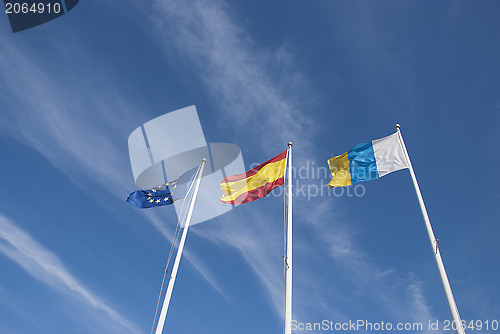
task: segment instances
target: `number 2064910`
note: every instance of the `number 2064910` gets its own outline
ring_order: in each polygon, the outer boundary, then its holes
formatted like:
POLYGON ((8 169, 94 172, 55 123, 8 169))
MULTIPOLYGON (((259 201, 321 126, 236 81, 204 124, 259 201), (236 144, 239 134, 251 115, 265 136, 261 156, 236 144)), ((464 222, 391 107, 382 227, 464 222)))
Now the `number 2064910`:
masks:
MULTIPOLYGON (((465 330, 490 330, 497 331, 499 328, 499 320, 484 320, 486 321, 479 320, 473 321, 468 321, 462 320, 461 327, 465 330)), ((445 320, 443 324, 443 330, 456 330, 457 326, 455 321, 445 320)))
POLYGON ((54 13, 56 14, 60 13, 62 9, 61 4, 57 2, 55 3, 50 3, 46 4, 42 3, 35 3, 31 4, 25 3, 14 3, 7 2, 5 5, 5 13, 8 14, 50 14, 54 13))

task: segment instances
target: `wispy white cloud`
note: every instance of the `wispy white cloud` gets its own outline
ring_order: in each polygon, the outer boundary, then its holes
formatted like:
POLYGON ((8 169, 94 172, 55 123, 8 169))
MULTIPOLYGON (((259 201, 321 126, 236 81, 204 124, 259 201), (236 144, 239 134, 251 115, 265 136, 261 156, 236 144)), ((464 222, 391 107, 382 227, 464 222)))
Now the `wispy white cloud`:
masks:
MULTIPOLYGON (((13 46, 3 39, 0 43, 4 51, 0 57, 0 74, 4 81, 1 98, 3 116, 0 122, 0 129, 41 153, 45 157, 57 168, 82 187, 87 188, 87 179, 93 179, 100 183, 111 185, 110 189, 125 191, 128 170, 116 167, 128 164, 128 158, 124 151, 117 149, 116 134, 120 134, 126 138, 122 131, 127 128, 127 120, 133 119, 133 108, 131 102, 125 102, 125 98, 113 90, 108 88, 113 86, 103 82, 101 87, 91 91, 92 80, 80 76, 81 84, 75 83, 69 88, 65 81, 74 80, 72 76, 57 78, 44 68, 44 61, 33 57, 28 57, 31 53, 26 46, 13 46), (105 116, 114 113, 113 120, 105 116)), ((64 59, 67 63, 69 66, 70 59, 64 59)), ((61 48, 55 45, 55 49, 61 48)))
POLYGON ((311 125, 309 117, 301 110, 299 101, 312 101, 310 89, 306 83, 301 72, 293 69, 293 56, 284 45, 277 45, 275 50, 268 50, 258 47, 251 36, 237 20, 229 5, 221 1, 194 0, 189 2, 181 1, 156 1, 157 10, 154 19, 167 54, 180 56, 193 67, 217 106, 217 115, 223 124, 229 120, 236 133, 240 133, 242 137, 252 134, 255 138, 255 129, 259 129, 258 143, 265 148, 275 142, 285 146, 288 141, 296 139, 301 141, 300 150, 308 151, 312 147, 310 133, 304 129, 311 125))
MULTIPOLYGON (((5 45, 4 51, 0 57, 0 78, 4 79, 4 88, 0 93, 0 101, 4 101, 2 113, 6 116, 0 119, 0 129, 39 152, 58 169, 85 191, 93 193, 97 184, 121 200, 130 190, 133 185, 130 169, 123 166, 129 166, 128 154, 124 149, 130 129, 137 127, 140 123, 134 103, 112 88, 116 85, 102 76, 97 84, 90 73, 79 76, 79 83, 73 83, 70 89, 64 81, 49 74, 38 61, 27 57, 28 52, 12 45, 5 45)), ((187 252, 186 257, 215 290, 227 299, 211 272, 194 255, 187 252)), ((159 218, 159 214, 144 212, 144 216, 156 227, 167 240, 172 240, 172 234, 165 228, 164 221, 159 218)), ((81 47, 72 45, 77 49, 81 47)))
POLYGON ((427 321, 431 321, 436 319, 432 314, 432 309, 429 305, 424 295, 425 291, 422 283, 414 274, 410 274, 409 283, 407 287, 407 297, 408 301, 412 308, 410 313, 413 321, 425 323, 427 321))
POLYGON ((282 314, 283 300, 283 262, 281 258, 283 254, 283 240, 278 227, 280 222, 275 220, 274 224, 269 224, 269 216, 262 213, 252 212, 251 216, 252 224, 239 223, 236 228, 234 224, 230 224, 228 220, 223 216, 218 218, 224 223, 218 225, 217 229, 208 228, 198 225, 192 232, 219 245, 228 246, 237 251, 252 269, 261 282, 266 292, 265 294, 269 296, 270 306, 280 315, 282 314))
MULTIPOLYGON (((55 324, 50 320, 36 312, 36 308, 21 301, 19 297, 4 287, 0 287, 0 306, 4 306, 6 309, 15 314, 22 320, 24 324, 28 324, 32 325, 32 330, 41 333, 57 333, 59 324, 55 324)), ((7 328, 8 324, 4 323, 0 325, 6 327, 0 327, 0 333, 11 333, 16 332, 11 328, 7 328)))
POLYGON ((138 327, 130 321, 125 318, 103 301, 74 277, 65 267, 56 255, 41 245, 27 233, 16 225, 6 217, 0 215, 0 252, 18 264, 34 278, 45 283, 69 297, 76 298, 87 306, 95 310, 94 317, 98 318, 103 311, 113 323, 115 327, 129 333, 140 333, 138 327))
POLYGON ((352 284, 363 290, 366 295, 370 296, 380 304, 384 306, 384 313, 395 319, 402 319, 423 322, 433 319, 432 312, 423 293, 424 287, 415 274, 411 273, 400 272, 395 268, 380 268, 358 243, 354 227, 349 226, 339 214, 335 220, 320 219, 320 217, 331 216, 333 210, 330 203, 325 202, 321 205, 318 205, 310 220, 317 239, 326 247, 328 256, 332 262, 342 268, 342 272, 349 277, 352 284))
MULTIPOLYGON (((226 294, 220 285, 218 281, 214 275, 200 259, 197 255, 190 251, 189 248, 185 248, 182 254, 185 259, 189 261, 202 277, 208 282, 210 286, 222 296, 226 301, 230 302, 230 298, 226 294)), ((174 243, 174 236, 175 230, 173 234, 171 229, 166 229, 164 225, 164 218, 156 212, 150 211, 145 213, 149 220, 167 240, 174 243)), ((169 264, 171 266, 175 257, 175 252, 169 264)), ((175 246, 177 247, 178 239, 175 246)), ((193 233, 191 228, 191 232, 187 233, 193 233)))

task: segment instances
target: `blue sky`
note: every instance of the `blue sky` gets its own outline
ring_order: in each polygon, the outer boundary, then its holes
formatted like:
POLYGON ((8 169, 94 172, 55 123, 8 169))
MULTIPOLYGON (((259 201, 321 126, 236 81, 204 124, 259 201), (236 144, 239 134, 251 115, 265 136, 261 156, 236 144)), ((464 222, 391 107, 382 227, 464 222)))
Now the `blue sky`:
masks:
MULTIPOLYGON (((141 124, 170 111, 196 104, 207 141, 234 143, 241 148, 246 166, 264 161, 285 150, 288 140, 294 143, 294 167, 321 172, 331 154, 338 155, 357 144, 388 135, 400 123, 463 320, 500 320, 499 222, 500 204, 499 178, 500 76, 500 4, 496 1, 272 1, 152 1, 147 5, 133 1, 103 1, 87 0, 55 21, 12 35, 6 15, 0 15, 0 167, 2 190, 0 194, 0 333, 150 333, 161 279, 177 218, 174 209, 140 211, 124 203, 135 187, 128 157, 127 138, 141 124)), ((363 196, 313 195, 305 190, 327 184, 328 176, 299 175, 296 184, 305 188, 294 197, 294 282, 293 317, 299 322, 366 320, 373 322, 423 322, 451 319, 409 173, 403 170, 363 185, 363 196)), ((283 199, 271 196, 246 205, 190 229, 164 332, 205 333, 273 333, 282 331, 283 283, 283 199)))

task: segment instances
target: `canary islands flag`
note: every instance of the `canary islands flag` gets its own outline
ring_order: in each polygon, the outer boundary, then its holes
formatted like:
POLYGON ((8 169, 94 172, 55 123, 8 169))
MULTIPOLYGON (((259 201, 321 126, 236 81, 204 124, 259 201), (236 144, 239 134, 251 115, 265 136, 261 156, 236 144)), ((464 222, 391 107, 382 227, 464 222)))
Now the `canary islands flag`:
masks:
POLYGON ((195 177, 198 167, 196 167, 184 173, 176 180, 159 185, 147 190, 139 190, 131 193, 126 201, 132 206, 140 208, 148 208, 167 205, 171 204, 177 200, 185 197, 195 177))
POLYGON ((386 137, 357 145, 344 154, 334 157, 328 160, 328 164, 332 175, 332 179, 327 186, 331 187, 336 187, 347 186, 359 182, 371 180, 379 178, 389 173, 409 167, 398 132, 386 137))
POLYGON ((241 204, 253 201, 260 198, 264 197, 274 189, 284 184, 284 178, 286 165, 287 151, 284 152, 273 158, 259 165, 248 172, 227 177, 222 180, 220 184, 222 191, 222 195, 221 202, 231 204, 241 204))

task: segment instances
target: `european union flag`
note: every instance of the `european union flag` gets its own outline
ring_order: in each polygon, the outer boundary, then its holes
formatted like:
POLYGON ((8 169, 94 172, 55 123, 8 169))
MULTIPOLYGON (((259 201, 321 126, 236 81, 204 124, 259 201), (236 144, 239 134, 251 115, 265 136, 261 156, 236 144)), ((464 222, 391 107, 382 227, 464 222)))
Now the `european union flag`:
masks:
POLYGON ((190 187, 198 169, 198 167, 196 167, 183 174, 176 180, 152 188, 148 190, 139 190, 131 193, 127 199, 127 203, 138 208, 148 208, 172 204, 176 200, 181 199, 185 197, 190 187))

